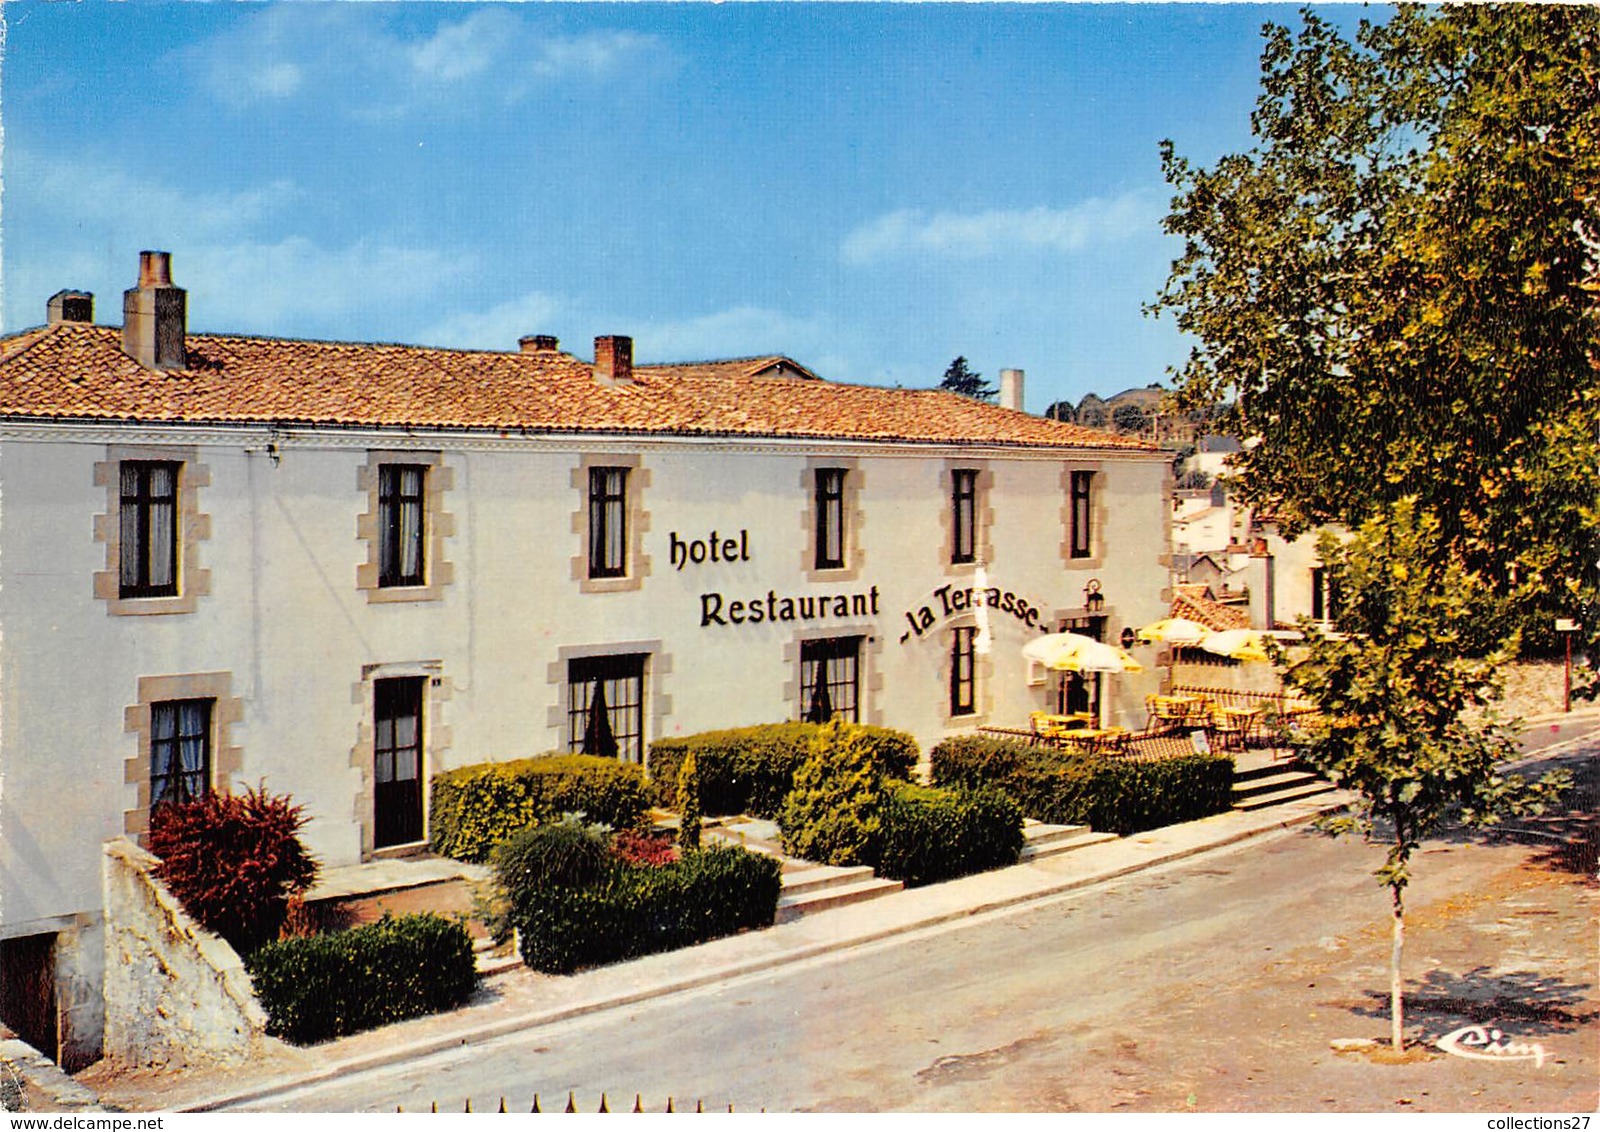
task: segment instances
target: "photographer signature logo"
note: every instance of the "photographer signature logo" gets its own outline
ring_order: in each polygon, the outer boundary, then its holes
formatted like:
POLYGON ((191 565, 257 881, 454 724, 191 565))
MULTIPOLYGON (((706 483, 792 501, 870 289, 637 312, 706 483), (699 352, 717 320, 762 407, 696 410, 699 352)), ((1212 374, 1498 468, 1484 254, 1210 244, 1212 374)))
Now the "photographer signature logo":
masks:
POLYGON ((1449 1054, 1469 1059, 1489 1061, 1533 1061, 1536 1067, 1542 1067, 1546 1052, 1541 1044, 1510 1039, 1499 1029, 1473 1025, 1464 1027, 1445 1035, 1436 1042, 1436 1047, 1449 1054))

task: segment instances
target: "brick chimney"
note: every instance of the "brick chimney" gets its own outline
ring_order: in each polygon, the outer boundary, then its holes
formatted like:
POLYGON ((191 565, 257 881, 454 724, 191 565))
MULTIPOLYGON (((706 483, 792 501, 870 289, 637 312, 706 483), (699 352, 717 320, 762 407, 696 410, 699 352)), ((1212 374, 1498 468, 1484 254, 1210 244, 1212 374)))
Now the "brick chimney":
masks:
POLYGON ((552 335, 528 335, 519 339, 519 346, 522 353, 526 354, 549 353, 559 352, 559 338, 552 335))
POLYGON ((93 293, 71 290, 61 290, 47 300, 47 323, 52 326, 62 323, 93 323, 93 293))
POLYGON ((632 380, 632 369, 633 343, 631 337, 618 335, 599 336, 595 340, 595 351, 594 374, 596 381, 602 384, 618 386, 630 384, 632 380))
POLYGON ((1002 407, 1020 412, 1024 410, 1024 371, 1020 369, 1002 369, 999 373, 999 388, 998 403, 1002 407))
POLYGON ((138 285, 124 292, 123 351, 143 365, 153 369, 180 369, 186 367, 186 292, 171 282, 169 253, 161 251, 141 251, 138 285))

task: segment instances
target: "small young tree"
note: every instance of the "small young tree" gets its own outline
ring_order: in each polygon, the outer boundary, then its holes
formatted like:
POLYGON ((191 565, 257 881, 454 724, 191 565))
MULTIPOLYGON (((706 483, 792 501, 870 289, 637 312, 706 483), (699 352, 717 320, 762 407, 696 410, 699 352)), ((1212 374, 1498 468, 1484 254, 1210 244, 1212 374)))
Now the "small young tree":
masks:
POLYGON ((678 844, 685 850, 696 850, 700 848, 702 821, 700 797, 700 782, 695 752, 691 750, 686 753, 680 766, 677 784, 677 802, 680 818, 678 844))
POLYGON ((293 804, 287 796, 272 796, 260 785, 241 794, 209 793, 194 801, 160 805, 152 815, 148 847, 162 862, 154 872, 201 925, 221 936, 243 955, 276 938, 287 915, 289 898, 302 894, 315 883, 319 867, 297 837, 306 820, 301 807, 293 804))
POLYGON ((970 370, 965 356, 958 356, 948 365, 938 388, 980 401, 989 402, 994 400, 998 390, 983 380, 982 375, 970 370))
POLYGON ((1437 518, 1419 511, 1411 499, 1389 505, 1344 542, 1324 533, 1318 549, 1345 599, 1335 634, 1325 633, 1309 620, 1301 622, 1307 640, 1305 655, 1287 668, 1283 679, 1318 705, 1315 721, 1294 738, 1303 759, 1334 782, 1361 795, 1354 815, 1326 823, 1335 832, 1359 832, 1388 839, 1387 860, 1374 874, 1390 891, 1392 904, 1391 1037, 1396 1051, 1403 1047, 1403 990, 1404 892, 1410 879, 1410 860, 1423 839, 1452 817, 1481 826, 1507 816, 1538 811, 1567 784, 1564 772, 1553 773, 1534 783, 1497 773, 1496 766, 1518 750, 1513 730, 1495 717, 1491 707, 1500 694, 1497 668, 1516 647, 1502 602, 1452 553, 1437 518))

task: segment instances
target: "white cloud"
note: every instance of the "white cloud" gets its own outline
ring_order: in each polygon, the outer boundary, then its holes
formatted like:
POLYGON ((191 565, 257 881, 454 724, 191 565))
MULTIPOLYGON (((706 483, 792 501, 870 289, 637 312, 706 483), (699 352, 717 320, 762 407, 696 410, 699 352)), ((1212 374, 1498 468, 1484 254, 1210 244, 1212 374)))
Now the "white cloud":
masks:
MULTIPOLYGON (((528 334, 555 333, 559 320, 565 317, 565 304, 557 297, 541 292, 531 292, 504 301, 485 310, 460 311, 449 316, 423 331, 418 340, 421 344, 487 350, 515 350, 519 339, 528 334)), ((577 343, 563 343, 570 351, 577 343)))
POLYGON ((496 9, 483 9, 475 12, 459 23, 441 25, 429 40, 404 49, 411 66, 423 77, 443 82, 455 81, 487 71, 505 50, 518 28, 518 21, 496 9))
POLYGON ((739 306, 679 321, 647 323, 634 331, 636 358, 647 362, 689 361, 783 353, 809 366, 808 354, 815 358, 828 339, 821 319, 797 317, 765 307, 739 306))
POLYGON ((11 191, 28 195, 31 206, 64 219, 85 220, 88 213, 97 223, 159 239, 171 232, 211 233, 237 231, 273 217, 297 202, 304 194, 286 178, 246 189, 185 192, 149 178, 134 176, 115 166, 88 160, 55 160, 32 153, 15 162, 27 170, 27 177, 12 180, 11 191))
POLYGON ((605 78, 634 69, 633 64, 659 54, 664 49, 657 37, 626 31, 592 33, 576 37, 557 37, 540 40, 531 70, 540 77, 554 79, 574 77, 605 78))
POLYGON ((363 119, 398 117, 421 108, 470 108, 474 92, 499 104, 517 101, 554 81, 589 80, 606 81, 659 69, 672 58, 659 37, 626 31, 597 31, 571 36, 549 34, 523 15, 503 8, 478 8, 461 18, 446 17, 426 35, 402 34, 388 6, 352 4, 270 5, 205 43, 182 51, 213 95, 236 110, 298 96, 318 99, 363 119))
POLYGON ((862 225, 846 236, 841 251, 846 262, 863 264, 894 256, 927 255, 960 258, 975 258, 1029 251, 1072 253, 1095 243, 1110 242, 1153 230, 1161 213, 1158 199, 1144 192, 1129 192, 1114 198, 1093 198, 1063 210, 1041 207, 1023 210, 992 210, 974 213, 935 212, 913 209, 895 210, 862 225))
POLYGON ((184 250, 182 277, 174 279, 190 293, 191 324, 202 330, 271 334, 344 336, 341 325, 372 325, 384 321, 390 307, 436 300, 451 283, 470 277, 475 263, 470 256, 367 240, 330 249, 298 235, 270 243, 247 240, 198 246, 184 250))

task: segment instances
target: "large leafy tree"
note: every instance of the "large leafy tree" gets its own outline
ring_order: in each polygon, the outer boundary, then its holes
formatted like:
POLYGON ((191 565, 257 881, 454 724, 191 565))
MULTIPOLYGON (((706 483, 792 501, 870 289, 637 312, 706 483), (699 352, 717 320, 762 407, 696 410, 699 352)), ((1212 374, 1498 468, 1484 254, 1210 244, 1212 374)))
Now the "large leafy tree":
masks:
POLYGON ((1405 496, 1440 523, 1441 544, 1499 595, 1526 643, 1549 643, 1554 616, 1578 617, 1592 635, 1597 625, 1596 563, 1600 558, 1600 374, 1595 304, 1600 168, 1600 8, 1583 5, 1470 5, 1441 8, 1402 7, 1383 23, 1363 23, 1352 41, 1310 12, 1299 30, 1267 26, 1253 148, 1201 169, 1163 143, 1164 171, 1177 192, 1165 227, 1185 244, 1154 310, 1169 312, 1199 343, 1179 375, 1179 399, 1190 407, 1224 405, 1224 431, 1259 440, 1235 459, 1239 497, 1272 510, 1287 535, 1332 522, 1352 528, 1405 496))
POLYGON ((1515 750, 1513 735, 1490 716, 1498 664, 1523 642, 1550 635, 1555 615, 1576 616, 1594 633, 1600 544, 1600 367, 1595 310, 1600 192, 1600 9, 1579 5, 1404 8, 1348 38, 1310 12, 1298 30, 1267 26, 1253 148, 1199 169, 1164 145, 1164 168, 1177 193, 1165 227, 1185 244, 1154 310, 1170 312, 1198 343, 1178 378, 1181 406, 1221 406, 1224 431, 1251 439, 1233 463, 1238 498, 1273 510, 1285 535, 1340 523, 1350 539, 1322 538, 1320 551, 1345 600, 1335 636, 1306 625, 1308 645, 1284 674, 1320 707, 1316 722, 1298 737, 1306 760, 1363 798, 1355 821, 1390 843, 1379 877, 1393 901, 1392 1028, 1400 1045, 1404 893, 1419 840, 1452 816, 1481 821, 1538 804, 1556 788, 1501 779, 1495 766, 1515 750))
POLYGON ((965 356, 957 356, 948 366, 937 388, 952 392, 980 401, 992 401, 997 393, 997 389, 985 381, 982 375, 971 370, 965 356))

